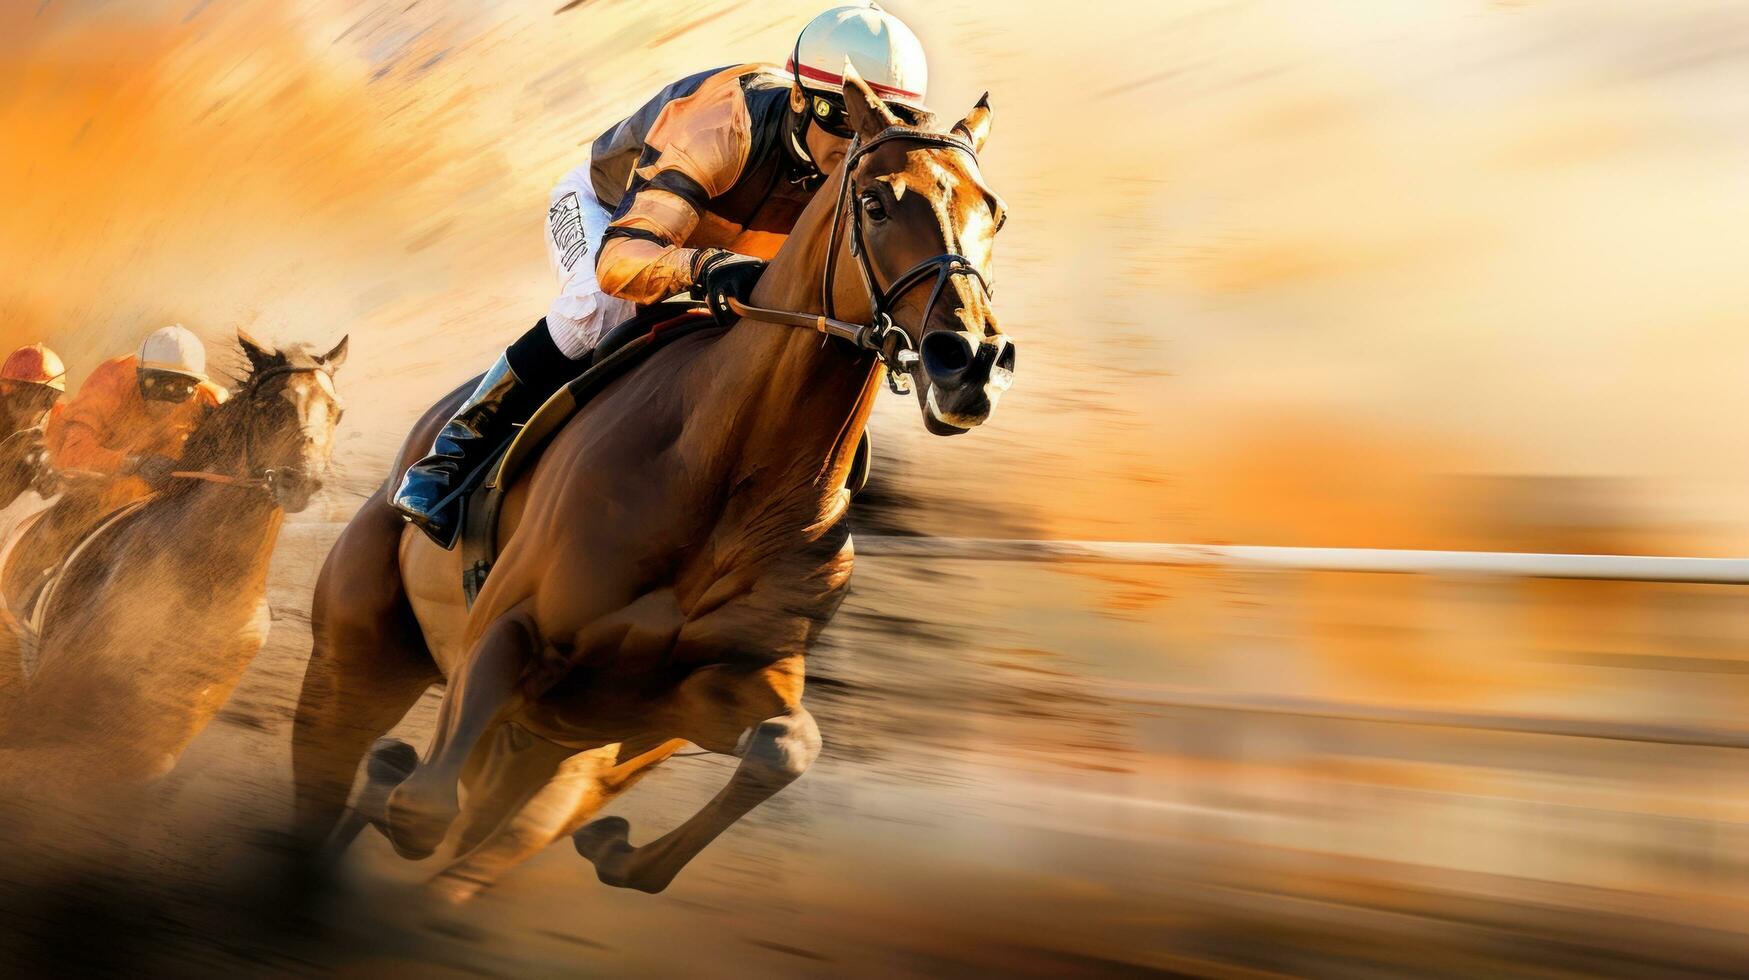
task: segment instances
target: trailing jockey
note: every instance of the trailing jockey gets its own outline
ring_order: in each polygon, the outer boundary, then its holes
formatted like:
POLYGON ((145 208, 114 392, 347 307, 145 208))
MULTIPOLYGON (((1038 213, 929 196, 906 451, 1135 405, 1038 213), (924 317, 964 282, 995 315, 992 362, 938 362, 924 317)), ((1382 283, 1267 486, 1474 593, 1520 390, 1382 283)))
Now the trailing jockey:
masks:
POLYGON ((54 493, 54 480, 43 438, 45 425, 60 412, 66 387, 64 364, 55 352, 40 343, 20 348, 12 352, 0 366, 0 506, 8 503, 27 487, 44 496, 54 493))
POLYGON ((104 494, 105 503, 115 507, 160 486, 174 469, 188 437, 207 412, 225 400, 226 391, 206 378, 204 345, 189 329, 173 324, 148 334, 135 354, 117 356, 100 364, 81 386, 77 394, 49 427, 47 441, 53 464, 61 471, 79 471, 113 478, 104 494))
POLYGON ((58 414, 59 403, 66 390, 65 369, 63 362, 54 351, 39 343, 19 348, 7 356, 0 368, 0 436, 42 427, 51 415, 58 414))
POLYGON ((15 613, 24 608, 62 557, 112 512, 161 488, 175 470, 188 437, 207 413, 223 401, 227 393, 205 377, 205 348, 192 332, 176 324, 149 333, 135 354, 122 355, 103 362, 83 382, 77 394, 47 426, 45 439, 50 461, 61 477, 66 491, 18 545, 0 579, 0 590, 15 613))
POLYGON ((706 71, 678 80, 594 141, 589 160, 567 174, 551 192, 546 222, 547 246, 561 289, 544 318, 507 348, 434 441, 429 454, 409 468, 392 504, 442 546, 454 546, 461 509, 456 489, 520 422, 578 372, 606 330, 631 317, 636 307, 687 292, 720 314, 725 297, 745 298, 823 180, 843 159, 853 134, 846 118, 842 73, 847 60, 899 117, 913 123, 924 115, 927 72, 923 50, 915 34, 894 16, 872 5, 835 7, 813 19, 800 33, 786 65, 746 64, 706 71))

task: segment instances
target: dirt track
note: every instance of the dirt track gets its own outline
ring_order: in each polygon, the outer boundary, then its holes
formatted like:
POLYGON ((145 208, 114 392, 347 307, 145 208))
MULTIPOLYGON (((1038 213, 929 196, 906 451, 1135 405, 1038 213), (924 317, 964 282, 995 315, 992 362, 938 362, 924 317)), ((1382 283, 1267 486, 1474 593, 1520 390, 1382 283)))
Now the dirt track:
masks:
MULTIPOLYGON (((1169 706, 1178 686, 1213 687, 1227 658, 1186 646, 1171 677, 1154 658, 1126 652, 1138 624, 1122 612, 1089 619, 1073 611, 1136 587, 1049 568, 863 563, 853 596, 814 658, 808 699, 828 739, 825 756, 808 775, 717 842, 661 897, 603 887, 569 847, 556 846, 460 911, 430 902, 418 885, 434 868, 399 860, 373 832, 353 850, 339 891, 301 895, 278 862, 289 801, 288 727, 308 642, 306 598, 334 525, 288 526, 273 578, 274 636, 229 705, 154 797, 114 819, 67 818, 36 830, 53 847, 10 862, 8 899, 38 910, 9 936, 14 956, 181 973, 251 970, 429 974, 438 967, 497 975, 879 975, 989 971, 1021 975, 1118 975, 1159 969, 1215 976, 1263 972, 1488 975, 1708 971, 1749 957, 1727 874, 1742 828, 1698 814, 1685 832, 1633 801, 1592 817, 1561 802, 1537 770, 1635 767, 1669 805, 1734 758, 1730 751, 1240 713, 1221 707, 1169 706), (1684 900, 1597 886, 1642 860, 1613 842, 1617 827, 1654 862, 1693 861, 1705 876, 1661 874, 1684 900), (926 611, 933 588, 974 571, 995 585, 989 606, 952 623, 926 611), (1522 775, 1479 796, 1479 786, 1425 782, 1456 762, 1522 775), (1028 605, 1047 591, 1072 601, 1055 613, 1028 605), (1053 649, 1104 649, 1098 664, 1053 649), (1558 826, 1572 840, 1558 845, 1541 837, 1558 826), (74 856, 40 860, 78 840, 74 856)), ((730 759, 677 759, 608 811, 630 818, 635 841, 656 835, 708 798, 729 772, 730 759)), ((1234 616, 1227 637, 1267 635, 1241 606, 1257 584, 1168 575, 1180 615, 1197 616, 1204 588, 1234 616)), ((401 733, 422 746, 436 694, 414 710, 401 733)))

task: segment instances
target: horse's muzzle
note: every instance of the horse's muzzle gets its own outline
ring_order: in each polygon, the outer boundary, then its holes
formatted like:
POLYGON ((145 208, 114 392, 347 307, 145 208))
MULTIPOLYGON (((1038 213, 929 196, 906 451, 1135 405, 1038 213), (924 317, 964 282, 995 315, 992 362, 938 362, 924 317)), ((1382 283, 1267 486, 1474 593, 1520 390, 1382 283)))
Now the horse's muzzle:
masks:
POLYGON ((271 485, 271 491, 277 503, 288 513, 299 513, 306 509, 314 496, 322 487, 322 480, 303 469, 287 468, 275 471, 271 485))
POLYGON ((937 435, 957 434, 982 424, 992 412, 1002 393, 1011 386, 1016 362, 1015 346, 1005 335, 997 334, 979 338, 965 331, 939 330, 925 334, 920 345, 919 358, 924 384, 919 386, 928 430, 937 435))

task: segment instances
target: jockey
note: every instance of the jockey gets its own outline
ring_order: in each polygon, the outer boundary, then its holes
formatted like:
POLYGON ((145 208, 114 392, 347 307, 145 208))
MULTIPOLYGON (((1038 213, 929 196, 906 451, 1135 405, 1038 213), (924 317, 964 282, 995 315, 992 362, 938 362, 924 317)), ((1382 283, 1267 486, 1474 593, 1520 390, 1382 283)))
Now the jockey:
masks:
POLYGON ((0 438, 16 433, 41 427, 51 414, 57 414, 66 388, 64 364, 54 351, 39 343, 20 348, 12 352, 0 366, 0 438))
POLYGON ((460 502, 451 498, 457 486, 505 436, 578 371, 605 331, 632 316, 636 307, 688 292, 717 309, 724 296, 745 298, 826 175, 844 159, 852 133, 846 116, 842 73, 847 60, 900 118, 915 122, 925 112, 926 66, 921 44, 903 22, 873 5, 836 7, 814 18, 800 33, 786 65, 746 64, 706 71, 678 80, 594 141, 589 159, 566 175, 550 193, 546 222, 547 246, 561 289, 544 318, 507 349, 436 437, 431 452, 408 470, 392 504, 445 548, 453 545, 460 502))
POLYGON ((46 440, 53 464, 61 471, 84 471, 114 478, 115 490, 105 494, 107 504, 118 505, 164 483, 181 455, 185 441, 207 412, 225 400, 226 392, 205 377, 205 347, 189 329, 173 324, 147 335, 136 354, 118 356, 104 362, 89 375, 65 410, 49 424, 46 440))
POLYGON ((0 496, 8 499, 24 487, 33 486, 45 496, 53 492, 53 475, 47 464, 43 435, 44 426, 60 413, 62 397, 66 389, 64 364, 55 352, 40 343, 20 348, 12 352, 0 366, 0 485, 7 488, 0 496))

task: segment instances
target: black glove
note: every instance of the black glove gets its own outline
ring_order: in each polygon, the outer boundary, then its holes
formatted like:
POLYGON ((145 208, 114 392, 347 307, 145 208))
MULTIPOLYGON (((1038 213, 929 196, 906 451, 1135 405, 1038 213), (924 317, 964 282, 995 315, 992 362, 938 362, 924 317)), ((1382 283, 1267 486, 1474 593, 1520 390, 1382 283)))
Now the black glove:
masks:
POLYGON ((745 302, 767 265, 764 260, 720 249, 701 249, 693 263, 693 297, 703 299, 719 325, 730 326, 738 318, 728 308, 726 301, 731 297, 745 302))
POLYGON ((177 469, 178 461, 164 455, 150 455, 139 458, 133 467, 133 473, 155 489, 167 482, 171 473, 177 469))

